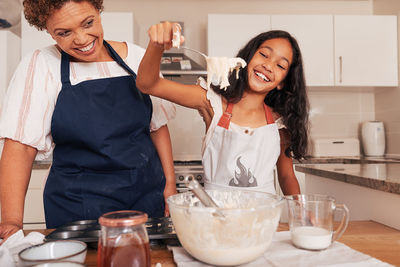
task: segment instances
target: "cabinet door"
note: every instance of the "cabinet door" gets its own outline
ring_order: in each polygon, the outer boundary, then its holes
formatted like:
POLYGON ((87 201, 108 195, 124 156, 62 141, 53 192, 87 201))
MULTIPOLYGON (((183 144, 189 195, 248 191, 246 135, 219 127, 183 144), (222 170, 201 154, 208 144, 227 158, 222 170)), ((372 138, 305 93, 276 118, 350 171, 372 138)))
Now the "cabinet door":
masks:
POLYGON ((43 192, 45 184, 49 171, 46 169, 33 169, 32 172, 30 181, 25 200, 24 217, 23 221, 24 225, 24 229, 37 228, 45 228, 45 220, 43 200, 43 192))
POLYGON ((260 33, 270 30, 270 16, 266 15, 251 15, 229 14, 208 14, 208 56, 217 56, 234 57, 243 46, 251 39, 260 33))
POLYGON ((336 85, 351 86, 398 86, 397 39, 397 16, 367 16, 339 15, 334 17, 335 60, 335 79, 336 85))
POLYGON ((20 60, 20 38, 16 35, 10 31, 4 30, 0 30, 0 90, 0 107, 1 107, 3 99, 10 81, 15 70, 20 60))
POLYGON ((307 86, 334 86, 334 80, 333 31, 333 15, 271 15, 271 28, 274 30, 283 30, 288 32, 295 37, 299 45, 302 55, 306 81, 307 86))

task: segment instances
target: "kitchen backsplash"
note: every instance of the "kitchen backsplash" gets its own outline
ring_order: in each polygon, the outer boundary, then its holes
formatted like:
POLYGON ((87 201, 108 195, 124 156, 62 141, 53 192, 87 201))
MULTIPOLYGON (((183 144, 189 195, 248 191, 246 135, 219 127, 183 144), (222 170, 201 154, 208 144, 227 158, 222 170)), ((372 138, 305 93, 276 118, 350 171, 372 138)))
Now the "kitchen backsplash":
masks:
POLYGON ((384 122, 385 127, 386 139, 386 154, 391 155, 395 155, 400 156, 400 105, 398 104, 400 97, 400 93, 399 86, 395 88, 380 88, 375 92, 376 112, 376 119, 384 122))
POLYGON ((359 138, 360 124, 365 121, 374 120, 375 118, 374 92, 367 88, 362 88, 340 89, 336 87, 328 87, 326 88, 315 88, 309 89, 308 93, 310 104, 310 121, 311 125, 310 132, 311 137, 318 138, 345 137, 359 138))

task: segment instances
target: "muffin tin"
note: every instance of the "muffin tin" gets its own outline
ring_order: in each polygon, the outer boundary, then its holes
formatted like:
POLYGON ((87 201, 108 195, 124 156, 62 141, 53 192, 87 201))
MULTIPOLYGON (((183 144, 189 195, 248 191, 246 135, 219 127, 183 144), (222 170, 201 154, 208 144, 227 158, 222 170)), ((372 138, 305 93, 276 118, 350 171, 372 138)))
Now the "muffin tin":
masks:
MULTIPOLYGON (((72 239, 82 241, 88 243, 97 243, 99 237, 101 233, 101 228, 97 220, 81 220, 68 223, 56 229, 45 237, 45 241, 61 240, 72 239)), ((148 234, 150 240, 169 239, 176 239, 176 233, 174 228, 170 217, 163 217, 159 218, 149 218, 145 224, 148 234)))

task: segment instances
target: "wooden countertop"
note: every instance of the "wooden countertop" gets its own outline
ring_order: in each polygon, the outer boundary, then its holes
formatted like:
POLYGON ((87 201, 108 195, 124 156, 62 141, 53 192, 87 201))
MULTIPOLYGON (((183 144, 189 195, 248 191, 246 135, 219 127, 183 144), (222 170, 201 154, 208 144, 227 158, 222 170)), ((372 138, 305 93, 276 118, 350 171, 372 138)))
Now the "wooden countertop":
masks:
MULTIPOLYGON (((338 241, 356 250, 396 266, 400 266, 400 231, 372 221, 351 221, 346 231, 338 241)), ((164 267, 176 266, 173 260, 172 253, 166 249, 162 248, 163 249, 151 249, 151 257, 152 267, 159 263, 164 267)), ((85 263, 88 267, 92 267, 96 266, 96 255, 97 251, 94 249, 89 249, 87 255, 85 263)), ((279 231, 289 230, 287 224, 280 224, 278 230, 279 231)), ((26 230, 23 232, 37 231, 46 234, 52 231, 50 230, 26 230)))

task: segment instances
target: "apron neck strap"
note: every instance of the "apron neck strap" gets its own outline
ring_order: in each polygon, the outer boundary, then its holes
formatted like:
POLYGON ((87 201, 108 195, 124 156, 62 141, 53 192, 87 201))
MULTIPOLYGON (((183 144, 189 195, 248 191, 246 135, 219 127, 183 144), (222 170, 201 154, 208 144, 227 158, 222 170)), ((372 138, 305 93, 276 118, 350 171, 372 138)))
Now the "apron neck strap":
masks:
POLYGON ((230 120, 232 116, 233 104, 234 103, 228 103, 225 111, 221 117, 218 123, 218 126, 222 127, 226 129, 229 129, 230 120))
POLYGON ((125 62, 119 55, 112 47, 109 43, 104 40, 103 39, 103 43, 110 55, 117 63, 129 73, 135 77, 133 78, 136 78, 136 74, 125 62))
MULTIPOLYGON (((225 111, 221 117, 217 125, 226 129, 229 129, 230 120, 232 116, 233 104, 234 103, 228 103, 225 111)), ((267 122, 267 124, 273 124, 275 121, 273 117, 272 112, 269 106, 267 106, 264 102, 264 109, 267 122)))
POLYGON ((264 105, 265 115, 267 120, 267 124, 271 124, 275 123, 275 121, 273 117, 272 112, 269 106, 264 103, 264 105))
MULTIPOLYGON (((66 84, 70 85, 70 55, 65 52, 61 49, 61 80, 63 85, 66 84)), ((118 54, 111 46, 109 43, 104 40, 103 39, 103 44, 106 48, 110 56, 123 68, 130 74, 135 78, 136 78, 136 74, 124 61, 118 54)))
POLYGON ((69 65, 70 61, 70 56, 62 50, 61 51, 61 80, 63 85, 66 84, 70 85, 70 69, 69 65))

